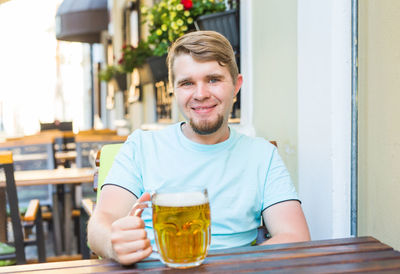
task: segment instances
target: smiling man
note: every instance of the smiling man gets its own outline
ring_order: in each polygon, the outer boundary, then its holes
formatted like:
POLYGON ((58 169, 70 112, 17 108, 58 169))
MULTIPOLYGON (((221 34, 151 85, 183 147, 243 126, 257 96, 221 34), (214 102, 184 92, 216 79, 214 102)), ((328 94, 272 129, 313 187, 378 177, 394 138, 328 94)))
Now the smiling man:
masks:
POLYGON ((275 147, 262 138, 252 138, 239 133, 229 127, 228 120, 234 99, 242 84, 242 77, 238 72, 232 47, 225 37, 213 31, 199 31, 186 34, 177 40, 170 48, 168 58, 169 80, 172 85, 177 102, 185 121, 176 124, 159 131, 134 131, 121 149, 103 186, 100 197, 88 227, 89 244, 94 252, 100 256, 114 259, 123 264, 131 264, 149 256, 155 247, 151 216, 147 209, 141 214, 135 214, 138 209, 138 202, 150 200, 149 192, 162 188, 181 189, 187 186, 205 187, 208 191, 211 209, 211 249, 227 248, 254 244, 257 234, 257 230, 262 216, 272 237, 262 244, 280 243, 309 240, 310 236, 297 194, 286 168, 275 147))

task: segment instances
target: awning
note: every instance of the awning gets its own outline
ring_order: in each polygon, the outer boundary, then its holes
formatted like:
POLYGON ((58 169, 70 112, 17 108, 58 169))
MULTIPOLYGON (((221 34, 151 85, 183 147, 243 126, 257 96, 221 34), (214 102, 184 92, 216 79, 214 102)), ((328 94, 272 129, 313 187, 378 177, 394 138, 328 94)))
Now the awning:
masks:
POLYGON ((109 19, 108 17, 107 0, 64 0, 58 9, 56 16, 56 38, 59 40, 73 41, 77 42, 92 43, 100 43, 101 32, 106 29, 107 31, 109 19))

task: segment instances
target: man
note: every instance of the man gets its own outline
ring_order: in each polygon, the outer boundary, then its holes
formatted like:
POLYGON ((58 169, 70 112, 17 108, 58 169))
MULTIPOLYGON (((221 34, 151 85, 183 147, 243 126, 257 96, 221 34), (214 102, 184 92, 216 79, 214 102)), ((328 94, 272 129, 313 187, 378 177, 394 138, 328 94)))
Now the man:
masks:
POLYGON ((261 138, 251 138, 238 133, 227 125, 234 98, 242 85, 242 77, 238 72, 234 54, 231 46, 224 36, 212 31, 199 31, 187 34, 178 39, 169 50, 168 61, 169 76, 179 108, 186 121, 168 127, 159 131, 146 131, 136 130, 128 139, 118 155, 106 180, 94 213, 88 225, 89 244, 97 255, 114 259, 123 264, 130 264, 141 260, 150 255, 154 247, 152 226, 150 213, 145 210, 142 215, 137 203, 151 199, 148 192, 164 186, 179 188, 186 185, 207 187, 211 208, 211 249, 250 245, 255 240, 261 214, 272 237, 263 244, 268 244, 310 240, 309 231, 298 198, 287 171, 274 146, 261 138))

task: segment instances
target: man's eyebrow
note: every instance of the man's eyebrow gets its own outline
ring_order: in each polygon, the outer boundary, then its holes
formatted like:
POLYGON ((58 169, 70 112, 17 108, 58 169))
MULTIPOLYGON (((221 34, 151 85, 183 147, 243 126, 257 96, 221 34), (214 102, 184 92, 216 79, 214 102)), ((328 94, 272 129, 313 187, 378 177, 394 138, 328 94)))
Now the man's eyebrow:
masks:
POLYGON ((192 80, 191 79, 190 77, 185 77, 187 78, 183 78, 177 81, 177 83, 178 85, 192 80))
POLYGON ((216 78, 224 79, 222 78, 226 77, 222 74, 218 73, 211 73, 213 74, 209 74, 205 77, 207 77, 207 79, 216 78))

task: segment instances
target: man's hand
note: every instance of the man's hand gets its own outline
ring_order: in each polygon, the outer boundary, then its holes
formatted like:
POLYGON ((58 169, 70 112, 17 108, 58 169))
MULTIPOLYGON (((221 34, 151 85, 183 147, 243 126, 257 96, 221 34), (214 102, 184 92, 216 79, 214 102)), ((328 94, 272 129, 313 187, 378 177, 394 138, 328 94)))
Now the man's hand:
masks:
POLYGON ((139 204, 145 201, 149 201, 150 197, 149 193, 144 193, 137 201, 132 208, 128 216, 119 219, 113 222, 111 228, 111 241, 113 252, 113 258, 120 263, 124 265, 128 265, 139 261, 149 256, 152 252, 152 248, 145 229, 145 224, 141 217, 141 214, 143 210, 143 204, 139 204))

